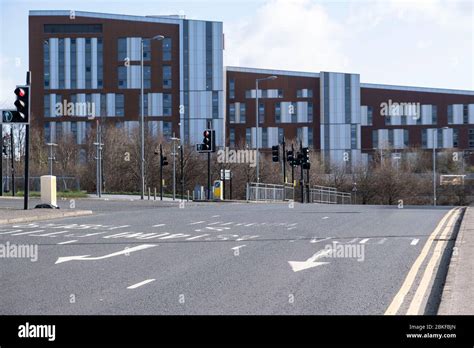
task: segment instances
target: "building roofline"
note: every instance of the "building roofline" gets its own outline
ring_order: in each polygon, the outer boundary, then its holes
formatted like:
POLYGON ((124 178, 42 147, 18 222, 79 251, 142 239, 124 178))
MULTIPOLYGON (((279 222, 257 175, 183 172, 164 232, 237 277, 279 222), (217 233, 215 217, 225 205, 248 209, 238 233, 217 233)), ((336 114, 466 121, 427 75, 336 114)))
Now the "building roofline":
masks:
MULTIPOLYGON (((115 14, 94 12, 82 11, 74 11, 74 15, 77 17, 98 18, 105 19, 121 20, 143 22, 159 23, 174 24, 180 24, 184 20, 222 23, 223 22, 215 21, 198 20, 188 19, 174 15, 152 15, 148 16, 132 15, 115 14)), ((29 10, 29 16, 70 16, 71 12, 70 10, 29 10)))
POLYGON ((406 86, 390 85, 379 84, 367 83, 361 83, 360 86, 362 88, 383 89, 390 90, 409 91, 416 92, 439 93, 448 94, 473 95, 474 95, 474 91, 467 90, 449 89, 438 88, 424 87, 406 86))
POLYGON ((278 75, 295 76, 320 78, 320 73, 309 72, 291 71, 287 70, 267 69, 254 68, 244 67, 226 66, 225 68, 226 72, 230 71, 237 72, 241 72, 261 74, 278 75))

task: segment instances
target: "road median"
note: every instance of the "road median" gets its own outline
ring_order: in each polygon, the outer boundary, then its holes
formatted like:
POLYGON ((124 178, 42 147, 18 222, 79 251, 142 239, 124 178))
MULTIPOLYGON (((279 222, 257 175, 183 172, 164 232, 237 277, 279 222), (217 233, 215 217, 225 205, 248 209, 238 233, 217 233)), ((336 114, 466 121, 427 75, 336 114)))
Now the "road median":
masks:
POLYGON ((91 215, 94 213, 90 210, 69 210, 47 209, 34 209, 30 210, 8 209, 0 209, 0 225, 30 222, 42 220, 46 220, 80 216, 91 215))

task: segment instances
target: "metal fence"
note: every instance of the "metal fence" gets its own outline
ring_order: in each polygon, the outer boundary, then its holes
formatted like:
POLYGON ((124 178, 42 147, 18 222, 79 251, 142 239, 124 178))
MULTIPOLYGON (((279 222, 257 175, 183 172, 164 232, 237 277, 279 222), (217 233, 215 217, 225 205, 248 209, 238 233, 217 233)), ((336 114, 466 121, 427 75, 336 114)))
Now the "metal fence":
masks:
POLYGON ((293 185, 288 184, 282 185, 273 184, 257 183, 248 183, 246 190, 246 199, 250 201, 273 201, 294 200, 294 189, 293 185))
POLYGON ((317 186, 313 186, 310 190, 309 198, 311 203, 334 204, 352 204, 351 198, 351 194, 345 192, 337 191, 337 189, 333 187, 317 186))

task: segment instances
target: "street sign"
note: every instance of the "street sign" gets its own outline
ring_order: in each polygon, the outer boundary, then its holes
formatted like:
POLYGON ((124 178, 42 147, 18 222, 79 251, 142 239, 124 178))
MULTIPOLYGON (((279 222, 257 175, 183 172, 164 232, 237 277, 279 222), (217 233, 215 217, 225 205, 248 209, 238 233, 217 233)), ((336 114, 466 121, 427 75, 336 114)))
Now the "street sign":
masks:
POLYGON ((227 169, 221 169, 220 174, 221 180, 230 180, 231 178, 231 170, 227 169))

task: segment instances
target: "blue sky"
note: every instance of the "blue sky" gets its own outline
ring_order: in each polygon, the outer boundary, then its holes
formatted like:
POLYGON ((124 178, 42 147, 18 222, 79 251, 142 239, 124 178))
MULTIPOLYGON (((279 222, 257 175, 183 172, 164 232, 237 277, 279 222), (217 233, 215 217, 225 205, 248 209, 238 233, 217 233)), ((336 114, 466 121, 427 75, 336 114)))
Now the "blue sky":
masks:
POLYGON ((474 90, 474 6, 471 0, 451 1, 421 0, 327 1, 295 0, 244 0, 230 1, 198 0, 179 1, 121 0, 117 1, 65 0, 60 1, 0 0, 0 108, 7 107, 13 102, 11 92, 16 84, 23 83, 28 65, 27 39, 28 11, 32 9, 57 9, 141 15, 166 14, 184 14, 187 18, 216 20, 223 21, 226 38, 225 65, 231 65, 280 69, 313 71, 338 71, 360 73, 362 82, 474 90))

